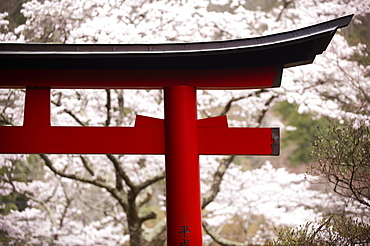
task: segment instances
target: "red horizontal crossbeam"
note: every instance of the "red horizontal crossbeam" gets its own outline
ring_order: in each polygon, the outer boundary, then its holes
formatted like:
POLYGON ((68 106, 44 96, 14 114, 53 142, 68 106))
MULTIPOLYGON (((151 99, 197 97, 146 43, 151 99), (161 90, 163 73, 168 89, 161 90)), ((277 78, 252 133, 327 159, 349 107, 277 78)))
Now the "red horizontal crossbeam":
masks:
POLYGON ((165 87, 175 85, 186 85, 194 87, 198 89, 249 89, 279 87, 281 81, 282 67, 259 67, 257 68, 227 69, 211 70, 89 70, 41 69, 0 69, 0 88, 21 88, 31 86, 72 89, 76 88, 81 89, 103 89, 111 88, 134 89, 162 89, 165 87))
MULTIPOLYGON (((26 96, 24 126, 0 126, 0 153, 44 153, 65 154, 69 153, 80 154, 101 154, 105 153, 118 154, 165 154, 164 120, 149 117, 137 116, 135 127, 72 127, 50 126, 50 87, 37 87, 35 88, 27 88, 26 96)), ((220 155, 224 154, 247 155, 278 155, 278 149, 278 130, 267 128, 228 128, 226 116, 197 120, 198 152, 203 155, 220 155)))
MULTIPOLYGON (((0 153, 20 153, 27 154, 32 153, 69 154, 103 154, 107 153, 114 154, 165 154, 164 131, 164 126, 140 126, 140 123, 133 127, 92 127, 30 126, 4 126, 0 127, 0 134, 1 138, 0 147, 0 153)), ((278 150, 273 148, 273 144, 277 144, 278 140, 277 130, 269 128, 230 128, 220 125, 221 120, 211 118, 204 120, 198 120, 198 149, 200 155, 278 155, 278 150), (206 123, 212 123, 216 123, 216 126, 210 126, 206 123)), ((140 122, 144 116, 138 116, 140 122)), ((163 120, 158 120, 158 122, 163 122, 163 120)))

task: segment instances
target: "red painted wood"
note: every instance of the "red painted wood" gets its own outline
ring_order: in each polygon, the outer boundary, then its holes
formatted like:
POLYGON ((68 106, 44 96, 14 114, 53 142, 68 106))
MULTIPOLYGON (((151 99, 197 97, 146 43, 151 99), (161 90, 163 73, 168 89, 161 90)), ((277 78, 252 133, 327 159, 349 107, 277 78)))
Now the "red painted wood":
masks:
MULTIPOLYGON (((197 127, 228 127, 227 116, 223 115, 221 116, 214 117, 202 119, 197 120, 197 127)), ((164 120, 147 116, 137 115, 136 118, 135 123, 135 127, 156 126, 160 127, 164 127, 164 120)))
POLYGON ((190 245, 202 245, 202 226, 201 203, 200 184, 199 159, 197 141, 197 117, 196 88, 188 86, 173 86, 164 88, 165 110, 165 144, 166 176, 166 191, 167 233, 167 245, 182 245, 186 242, 190 245))
MULTIPOLYGON (((0 126, 0 153, 40 153, 63 154, 69 153, 82 154, 102 154, 106 153, 117 154, 165 154, 164 139, 164 127, 103 127, 64 127, 56 126, 40 128, 41 127, 20 127, 0 126)), ((270 128, 237 128, 215 127, 197 127, 198 149, 200 155, 271 155, 272 131, 270 128)))
POLYGON ((26 91, 24 115, 24 121, 23 125, 26 126, 38 128, 42 128, 50 126, 50 104, 51 106, 50 97, 50 87, 36 87, 38 88, 31 87, 27 87, 26 91))
POLYGON ((82 154, 104 154, 108 153, 115 154, 164 154, 164 131, 163 127, 134 127, 60 127, 56 126, 40 128, 41 127, 14 127, 2 126, 0 129, 0 153, 38 153, 65 154, 69 153, 82 154))
POLYGON ((199 153, 209 155, 272 155, 272 144, 274 141, 272 138, 272 129, 268 128, 211 128, 206 127, 202 128, 198 128, 198 139, 199 153))
POLYGON ((282 70, 275 67, 260 67, 258 68, 228 69, 220 70, 194 70, 190 71, 172 70, 149 70, 145 71, 139 70, 59 70, 4 69, 0 69, 0 88, 20 88, 28 86, 45 86, 55 88, 69 88, 94 89, 98 88, 105 89, 109 88, 146 89, 161 89, 167 86, 182 85, 186 85, 194 87, 198 89, 244 89, 267 88, 279 86, 280 78, 282 70))

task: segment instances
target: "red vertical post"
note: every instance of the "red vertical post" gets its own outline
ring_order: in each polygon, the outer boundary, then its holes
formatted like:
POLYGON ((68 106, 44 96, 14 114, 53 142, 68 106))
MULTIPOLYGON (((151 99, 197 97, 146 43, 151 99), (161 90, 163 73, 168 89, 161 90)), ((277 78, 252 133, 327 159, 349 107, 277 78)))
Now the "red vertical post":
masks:
POLYGON ((199 159, 197 139, 197 113, 196 88, 189 86, 172 86, 164 88, 165 110, 165 137, 166 171, 166 188, 167 232, 167 244, 171 246, 191 245, 198 246, 202 245, 201 201, 200 186, 199 159))
POLYGON ((24 113, 24 121, 23 125, 27 127, 40 128, 50 127, 51 124, 50 121, 51 116, 50 115, 51 111, 50 106, 51 108, 50 101, 50 87, 27 87, 26 90, 25 104, 24 113))

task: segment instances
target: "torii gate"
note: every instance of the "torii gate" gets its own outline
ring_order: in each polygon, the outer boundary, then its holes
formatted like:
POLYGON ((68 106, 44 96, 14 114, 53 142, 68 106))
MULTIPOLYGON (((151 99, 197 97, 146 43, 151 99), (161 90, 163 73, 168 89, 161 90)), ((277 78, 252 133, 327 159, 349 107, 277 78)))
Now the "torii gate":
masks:
POLYGON ((0 153, 49 153, 60 154, 64 153, 95 154, 101 153, 122 154, 165 154, 166 171, 167 227, 167 241, 169 246, 180 245, 202 245, 201 203, 198 155, 279 155, 279 128, 228 128, 226 116, 197 120, 196 89, 250 89, 280 87, 283 68, 312 63, 316 55, 322 53, 329 44, 337 29, 348 25, 353 15, 349 15, 340 18, 297 30, 263 37, 202 43, 140 44, 108 45, 36 44, 0 43, 0 88, 26 88, 26 100, 23 126, 0 126, 0 153), (141 89, 164 89, 165 120, 137 115, 135 127, 74 127, 50 126, 50 88, 69 88, 91 89, 102 88, 141 89), (122 137, 131 140, 122 142, 122 137))

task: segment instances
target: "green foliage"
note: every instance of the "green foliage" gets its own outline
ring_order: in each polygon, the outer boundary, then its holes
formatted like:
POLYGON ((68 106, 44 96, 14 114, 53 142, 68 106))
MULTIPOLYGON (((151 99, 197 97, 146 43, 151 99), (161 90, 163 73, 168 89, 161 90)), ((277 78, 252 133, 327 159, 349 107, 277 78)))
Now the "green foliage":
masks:
POLYGON ((313 115, 305 113, 302 114, 298 113, 298 105, 289 104, 288 102, 284 101, 279 103, 275 106, 275 112, 280 114, 285 125, 296 127, 296 130, 292 131, 288 131, 284 132, 284 136, 282 138, 282 147, 286 147, 289 145, 295 145, 296 147, 294 152, 290 156, 291 164, 296 165, 300 163, 308 163, 313 161, 311 154, 311 143, 315 141, 316 137, 319 133, 317 130, 317 126, 325 125, 327 123, 326 119, 313 119, 313 115))
POLYGON ((38 155, 29 155, 26 160, 11 160, 13 166, 9 167, 4 167, 0 169, 0 174, 1 176, 8 175, 12 174, 12 179, 13 181, 24 182, 30 182, 33 180, 38 180, 42 179, 44 172, 42 163, 39 158, 38 155))
POLYGON ((356 19, 357 17, 359 21, 353 21, 348 27, 348 28, 341 30, 344 35, 348 41, 350 45, 356 46, 359 43, 365 43, 369 42, 370 37, 370 33, 368 31, 370 27, 370 15, 369 13, 364 16, 356 16, 356 19))
MULTIPOLYGON (((26 182, 24 183, 30 182, 33 180, 38 180, 42 179, 43 175, 43 167, 40 161, 40 158, 36 155, 29 155, 26 160, 12 160, 12 165, 9 167, 5 167, 5 166, 0 169, 0 176, 2 180, 7 180, 11 179, 11 181, 26 182)), ((0 196, 0 213, 4 215, 9 214, 11 210, 16 210, 21 211, 28 207, 27 203, 28 199, 25 195, 13 192, 5 196, 0 196)))
POLYGON ((284 229, 279 232, 277 240, 273 241, 272 245, 290 245, 327 246, 350 245, 368 245, 370 242, 370 225, 358 219, 342 216, 333 216, 324 219, 318 223, 309 222, 297 228, 288 229, 284 229))
POLYGON ((9 214, 11 210, 15 210, 22 211, 26 208, 27 208, 27 203, 28 199, 24 196, 20 194, 14 193, 12 193, 6 196, 0 196, 0 205, 1 203, 0 212, 1 214, 5 215, 9 214))
POLYGON ((360 43, 365 44, 364 51, 365 55, 364 55, 357 51, 350 59, 356 61, 360 64, 365 66, 370 65, 370 31, 369 33, 370 25, 370 14, 368 14, 364 16, 357 16, 358 20, 359 18, 360 23, 355 21, 351 22, 351 23, 348 28, 341 30, 349 44, 355 46, 360 43))
POLYGON ((9 20, 9 27, 12 32, 18 25, 26 23, 26 19, 20 11, 22 7, 22 4, 28 1, 29 0, 0 0, 0 13, 7 12, 8 14, 7 18, 5 19, 9 20))

